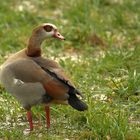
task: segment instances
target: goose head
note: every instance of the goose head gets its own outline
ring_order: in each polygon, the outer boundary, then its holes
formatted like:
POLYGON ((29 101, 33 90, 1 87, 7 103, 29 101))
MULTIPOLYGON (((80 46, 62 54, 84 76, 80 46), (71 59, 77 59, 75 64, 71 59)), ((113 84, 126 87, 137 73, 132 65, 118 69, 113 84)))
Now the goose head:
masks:
POLYGON ((33 34, 36 35, 38 35, 36 36, 42 40, 46 40, 45 39, 53 37, 54 38, 60 39, 61 40, 65 40, 65 39, 59 32, 57 28, 54 24, 49 23, 45 23, 37 27, 33 30, 33 34))
POLYGON ((41 46, 42 42, 48 38, 56 38, 61 40, 65 40, 65 39, 59 32, 57 28, 54 24, 49 23, 45 23, 41 25, 40 25, 33 29, 31 37, 29 38, 28 45, 26 51, 27 55, 33 57, 41 56, 41 46))

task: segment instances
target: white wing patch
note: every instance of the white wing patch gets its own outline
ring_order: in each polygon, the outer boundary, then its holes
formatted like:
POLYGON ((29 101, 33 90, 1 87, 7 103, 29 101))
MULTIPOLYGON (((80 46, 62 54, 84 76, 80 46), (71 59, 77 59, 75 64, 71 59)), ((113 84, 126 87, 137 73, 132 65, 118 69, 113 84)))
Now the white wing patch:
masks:
POLYGON ((25 83, 22 81, 22 80, 14 78, 13 84, 14 83, 16 85, 21 85, 25 83))

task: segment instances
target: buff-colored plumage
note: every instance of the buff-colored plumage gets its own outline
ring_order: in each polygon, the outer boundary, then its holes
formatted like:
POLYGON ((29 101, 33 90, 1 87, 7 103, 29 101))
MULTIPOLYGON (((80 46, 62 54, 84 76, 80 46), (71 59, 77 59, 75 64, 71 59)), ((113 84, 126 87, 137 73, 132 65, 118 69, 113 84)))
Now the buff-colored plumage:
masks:
POLYGON ((64 71, 55 61, 44 58, 41 55, 42 51, 41 50, 41 43, 46 39, 49 37, 54 37, 63 40, 64 38, 57 30, 56 26, 52 24, 47 23, 41 25, 37 27, 33 30, 32 35, 29 40, 28 46, 24 49, 9 57, 5 62, 0 68, 0 80, 2 84, 6 89, 6 90, 14 96, 15 96, 25 109, 30 110, 33 105, 41 104, 60 103, 66 103, 68 102, 74 108, 82 111, 87 109, 87 108, 86 104, 85 104, 77 98, 76 94, 80 94, 80 93, 74 86, 69 79, 65 74, 64 71))

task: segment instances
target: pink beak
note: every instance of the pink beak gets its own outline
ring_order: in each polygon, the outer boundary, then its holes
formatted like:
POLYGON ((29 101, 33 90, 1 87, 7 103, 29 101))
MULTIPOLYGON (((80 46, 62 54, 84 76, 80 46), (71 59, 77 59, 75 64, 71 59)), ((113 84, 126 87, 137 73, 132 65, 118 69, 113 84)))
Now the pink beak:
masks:
POLYGON ((61 40, 65 40, 65 38, 57 31, 56 31, 53 36, 55 38, 57 38, 61 40))

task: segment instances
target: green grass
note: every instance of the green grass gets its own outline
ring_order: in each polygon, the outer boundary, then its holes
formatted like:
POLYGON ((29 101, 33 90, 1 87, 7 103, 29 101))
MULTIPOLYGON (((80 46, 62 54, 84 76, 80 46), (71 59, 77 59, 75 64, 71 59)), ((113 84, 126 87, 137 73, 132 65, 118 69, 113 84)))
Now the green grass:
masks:
POLYGON ((83 93, 86 101, 89 107, 88 111, 80 113, 67 106, 57 105, 52 105, 51 110, 51 127, 48 131, 45 126, 45 114, 44 116, 43 106, 33 107, 33 120, 38 124, 39 119, 41 123, 40 127, 36 126, 35 130, 29 134, 24 133, 27 127, 28 129, 28 123, 26 119, 26 112, 14 98, 1 87, 0 102, 0 139, 6 139, 14 140, 25 139, 29 140, 33 139, 64 140, 139 140, 140 136, 140 46, 140 2, 137 0, 123 0, 125 1, 117 0, 65 0, 61 1, 49 0, 44 0, 40 1, 36 0, 25 1, 7 0, 1 2, 0 7, 0 63, 2 64, 9 54, 16 52, 26 46, 29 37, 33 28, 37 25, 44 22, 50 22, 56 24, 62 34, 66 37, 66 41, 62 42, 52 39, 45 42, 42 47, 44 51, 44 55, 59 62, 60 64, 71 77, 75 84, 83 93))

